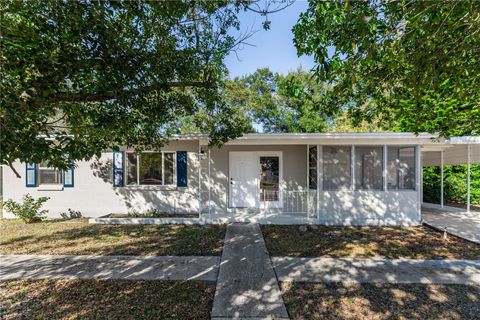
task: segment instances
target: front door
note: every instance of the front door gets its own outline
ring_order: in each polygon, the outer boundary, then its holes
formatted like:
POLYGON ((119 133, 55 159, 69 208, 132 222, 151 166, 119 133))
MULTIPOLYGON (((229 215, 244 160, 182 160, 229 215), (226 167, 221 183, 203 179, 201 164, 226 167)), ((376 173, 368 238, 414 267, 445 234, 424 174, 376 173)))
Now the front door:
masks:
POLYGON ((257 208, 259 205, 259 185, 258 162, 258 156, 253 152, 229 152, 229 184, 230 188, 229 197, 230 207, 245 208, 257 208))

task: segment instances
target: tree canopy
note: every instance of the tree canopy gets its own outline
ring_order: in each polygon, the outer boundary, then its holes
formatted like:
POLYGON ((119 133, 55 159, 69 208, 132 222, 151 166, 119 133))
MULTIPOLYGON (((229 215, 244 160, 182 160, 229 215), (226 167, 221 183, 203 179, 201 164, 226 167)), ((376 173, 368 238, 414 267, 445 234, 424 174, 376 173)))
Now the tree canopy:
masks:
POLYGON ((285 75, 274 73, 266 67, 246 76, 227 81, 224 88, 225 94, 225 100, 231 107, 248 116, 252 122, 260 125, 265 132, 320 132, 325 131, 331 119, 327 118, 321 111, 320 104, 327 104, 326 96, 327 87, 316 82, 311 73, 300 69, 289 73, 285 75))
POLYGON ((1 163, 9 165, 16 159, 30 163, 45 160, 52 166, 64 168, 75 160, 88 159, 104 150, 121 146, 158 148, 177 127, 181 117, 201 113, 206 115, 197 125, 212 138, 213 143, 220 143, 251 128, 240 114, 233 113, 221 100, 221 88, 226 71, 222 59, 249 35, 234 37, 229 30, 239 29, 238 12, 249 9, 266 15, 258 1, 99 1, 5 1, 0 3, 1 21, 0 86, 1 94, 1 163))
POLYGON ((347 109, 355 121, 381 119, 382 128, 392 130, 437 132, 445 136, 480 134, 480 45, 480 1, 380 1, 376 0, 360 1, 324 1, 310 0, 308 10, 302 14, 293 29, 295 45, 299 54, 312 54, 317 64, 314 71, 319 81, 326 81, 333 86, 333 98, 337 101, 326 107, 325 112, 330 115, 341 109, 347 109))

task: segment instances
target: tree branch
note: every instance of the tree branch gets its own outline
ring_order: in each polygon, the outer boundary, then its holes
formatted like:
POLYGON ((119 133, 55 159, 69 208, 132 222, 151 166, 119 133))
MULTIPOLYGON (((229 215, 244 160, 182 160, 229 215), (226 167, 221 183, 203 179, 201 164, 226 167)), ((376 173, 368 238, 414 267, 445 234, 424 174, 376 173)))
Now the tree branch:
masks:
POLYGON ((137 94, 150 92, 161 89, 180 88, 194 87, 203 88, 209 88, 213 87, 213 83, 209 82, 195 81, 190 82, 173 82, 161 83, 146 87, 138 88, 139 89, 126 90, 110 91, 98 93, 71 94, 67 93, 60 93, 48 100, 49 103, 64 102, 97 102, 109 100, 127 96, 132 96, 137 94))
POLYGON ((21 176, 14 167, 11 162, 8 162, 8 166, 9 166, 16 176, 17 178, 21 178, 21 176))

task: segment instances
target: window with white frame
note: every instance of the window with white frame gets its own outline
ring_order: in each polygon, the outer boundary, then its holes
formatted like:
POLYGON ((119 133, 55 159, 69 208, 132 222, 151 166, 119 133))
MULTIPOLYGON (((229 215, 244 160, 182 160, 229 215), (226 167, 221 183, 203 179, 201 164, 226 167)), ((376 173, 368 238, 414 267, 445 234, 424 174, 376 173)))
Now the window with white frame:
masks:
POLYGON ((415 151, 415 147, 404 147, 388 146, 387 157, 387 188, 393 190, 416 190, 416 178, 415 151))
POLYGON ((139 154, 133 153, 126 153, 126 175, 127 179, 126 184, 129 185, 174 185, 175 183, 176 170, 175 165, 175 152, 143 152, 139 154))
POLYGON ((311 146, 310 145, 308 155, 309 177, 308 186, 309 184, 309 189, 314 190, 318 189, 317 188, 317 146, 311 146))
POLYGON ((357 190, 383 190, 383 146, 356 146, 355 149, 355 188, 357 190))
POLYGON ((38 164, 38 179, 39 185, 55 185, 62 184, 62 171, 58 169, 51 167, 48 166, 47 162, 44 161, 38 164))
POLYGON ((351 187, 351 146, 323 146, 323 162, 323 190, 337 190, 351 187))

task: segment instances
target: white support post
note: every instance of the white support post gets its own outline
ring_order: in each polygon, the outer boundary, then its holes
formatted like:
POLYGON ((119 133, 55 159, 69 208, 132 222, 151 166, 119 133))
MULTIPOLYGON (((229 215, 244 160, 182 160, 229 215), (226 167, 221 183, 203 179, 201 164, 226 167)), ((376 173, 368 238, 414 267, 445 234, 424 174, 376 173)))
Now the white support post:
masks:
POLYGON ((323 168, 322 159, 323 155, 322 151, 322 146, 317 144, 317 202, 317 206, 316 204, 317 210, 317 224, 321 223, 320 222, 320 188, 323 188, 322 184, 323 172, 323 168))
POLYGON ((470 210, 470 191, 471 193, 470 186, 470 180, 471 154, 471 146, 469 143, 467 146, 467 205, 467 211, 469 214, 470 210))
MULTIPOLYGON (((424 202, 423 198, 423 188, 424 190, 423 183, 423 161, 421 161, 420 164, 420 200, 421 206, 424 202)), ((418 151, 420 154, 421 156, 421 147, 419 147, 418 151)))
POLYGON ((444 208, 444 150, 442 150, 441 153, 441 168, 440 166, 441 172, 441 183, 440 187, 441 197, 440 196, 441 202, 441 208, 444 208))
POLYGON ((354 191, 355 189, 355 145, 352 145, 351 148, 351 190, 354 191))
POLYGON ((386 192, 387 190, 387 173, 388 168, 387 165, 387 146, 388 145, 384 144, 383 149, 383 191, 386 192))
POLYGON ((421 169, 422 165, 421 156, 421 146, 417 145, 415 149, 416 157, 416 187, 418 195, 417 202, 418 200, 418 212, 419 222, 421 222, 421 193, 422 192, 421 177, 422 170, 421 169))
POLYGON ((201 218, 201 200, 202 196, 201 193, 201 145, 199 140, 198 152, 197 156, 198 162, 198 210, 199 218, 201 218))
POLYGON ((208 210, 209 216, 211 213, 211 175, 211 155, 210 148, 208 148, 208 210))
POLYGON ((307 144, 306 147, 306 164, 307 176, 306 174, 307 182, 306 184, 307 188, 306 192, 307 212, 307 219, 311 218, 310 217, 310 203, 309 199, 310 187, 310 176, 309 157, 309 144, 307 144))

